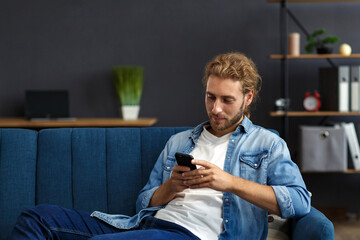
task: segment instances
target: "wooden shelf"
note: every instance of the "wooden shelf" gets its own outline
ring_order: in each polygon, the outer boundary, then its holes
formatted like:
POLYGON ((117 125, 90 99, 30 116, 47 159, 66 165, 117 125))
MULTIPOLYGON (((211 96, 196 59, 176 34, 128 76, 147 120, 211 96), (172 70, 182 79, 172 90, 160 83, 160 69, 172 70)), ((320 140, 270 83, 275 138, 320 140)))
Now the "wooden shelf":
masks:
MULTIPOLYGON (((300 2, 359 2, 360 0, 287 0, 287 2, 295 2, 293 3, 300 2)), ((268 0, 269 3, 277 3, 282 2, 282 0, 268 0)))
POLYGON ((360 170, 350 169, 349 169, 345 172, 343 173, 352 174, 356 173, 356 174, 360 173, 360 170))
POLYGON ((140 118, 136 120, 124 120, 120 118, 78 118, 67 120, 61 120, 31 121, 24 118, 0 118, 0 127, 5 128, 41 128, 74 127, 139 127, 152 126, 157 122, 157 118, 140 118))
POLYGON ((286 116, 293 117, 310 117, 329 116, 360 116, 360 112, 347 112, 327 111, 310 112, 304 111, 289 111, 287 112, 270 112, 270 116, 273 117, 282 117, 286 116))
MULTIPOLYGON (((339 54, 302 54, 298 56, 291 55, 287 55, 287 58, 290 59, 317 59, 336 58, 360 58, 360 54, 358 53, 354 53, 356 54, 351 54, 350 56, 346 56, 339 54)), ((273 54, 268 57, 271 59, 283 59, 284 57, 284 55, 278 54, 273 54)))
POLYGON ((306 172, 300 172, 303 174, 327 174, 331 173, 338 174, 360 174, 360 170, 350 169, 346 170, 348 171, 342 172, 338 171, 334 172, 330 171, 322 171, 306 172))

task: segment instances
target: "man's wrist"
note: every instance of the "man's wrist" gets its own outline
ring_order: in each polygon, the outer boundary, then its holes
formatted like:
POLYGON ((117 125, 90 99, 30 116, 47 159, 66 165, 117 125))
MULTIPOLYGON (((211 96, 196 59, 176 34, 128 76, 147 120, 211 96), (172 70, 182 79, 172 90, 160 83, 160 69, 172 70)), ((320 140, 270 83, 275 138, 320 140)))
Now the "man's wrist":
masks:
POLYGON ((166 204, 172 200, 175 196, 176 194, 177 193, 172 191, 170 179, 168 179, 165 183, 160 186, 154 193, 151 200, 149 205, 150 207, 161 206, 166 204))
POLYGON ((237 195, 238 194, 243 190, 241 190, 242 188, 244 183, 244 179, 242 179, 242 178, 231 175, 232 177, 229 191, 227 191, 237 195))

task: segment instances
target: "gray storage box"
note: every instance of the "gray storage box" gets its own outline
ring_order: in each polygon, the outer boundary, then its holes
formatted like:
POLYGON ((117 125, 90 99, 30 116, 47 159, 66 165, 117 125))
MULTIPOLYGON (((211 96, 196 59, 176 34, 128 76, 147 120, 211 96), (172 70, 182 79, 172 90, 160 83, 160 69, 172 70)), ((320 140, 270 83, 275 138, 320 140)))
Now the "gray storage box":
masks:
POLYGON ((300 126, 300 168, 302 172, 342 172, 347 170, 347 148, 346 137, 344 129, 340 127, 312 126, 300 126))

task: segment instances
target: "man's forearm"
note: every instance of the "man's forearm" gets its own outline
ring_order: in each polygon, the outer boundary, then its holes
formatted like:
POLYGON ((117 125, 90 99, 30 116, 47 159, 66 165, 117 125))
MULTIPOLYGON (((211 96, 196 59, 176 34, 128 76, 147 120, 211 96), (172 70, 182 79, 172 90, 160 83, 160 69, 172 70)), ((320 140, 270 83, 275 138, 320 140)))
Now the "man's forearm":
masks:
POLYGON ((171 192, 171 188, 169 180, 168 180, 157 189, 154 193, 150 201, 149 206, 149 207, 153 207, 160 206, 164 205, 168 203, 175 197, 176 193, 171 192))
POLYGON ((230 192, 235 194, 245 200, 261 208, 266 210, 271 213, 281 216, 281 212, 277 201, 275 193, 272 187, 265 185, 263 185, 253 182, 234 176, 233 187, 230 192))

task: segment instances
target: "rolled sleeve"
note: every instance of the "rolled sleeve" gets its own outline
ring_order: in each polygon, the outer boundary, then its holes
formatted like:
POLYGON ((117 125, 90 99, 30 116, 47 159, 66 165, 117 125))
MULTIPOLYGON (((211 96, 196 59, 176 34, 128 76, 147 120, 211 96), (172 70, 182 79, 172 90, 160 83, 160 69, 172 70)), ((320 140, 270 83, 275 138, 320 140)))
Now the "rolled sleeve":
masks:
POLYGON ((293 203, 293 207, 295 211, 295 216, 298 217, 303 216, 309 213, 311 209, 311 198, 310 194, 306 189, 302 188, 289 188, 290 197, 291 197, 293 203))
POLYGON ((272 186, 273 190, 274 190, 279 207, 281 212, 282 218, 287 218, 291 217, 295 215, 295 211, 293 205, 292 199, 288 190, 287 187, 283 186, 272 186))
POLYGON ((146 191, 141 193, 138 198, 137 205, 136 207, 138 212, 142 209, 147 208, 149 205, 152 197, 154 193, 159 187, 160 186, 156 186, 146 191))
POLYGON ((269 164, 268 179, 268 183, 274 190, 278 203, 283 218, 302 216, 306 214, 310 211, 311 203, 310 197, 298 167, 291 159, 290 154, 285 142, 281 139, 273 146, 271 157, 269 164))

